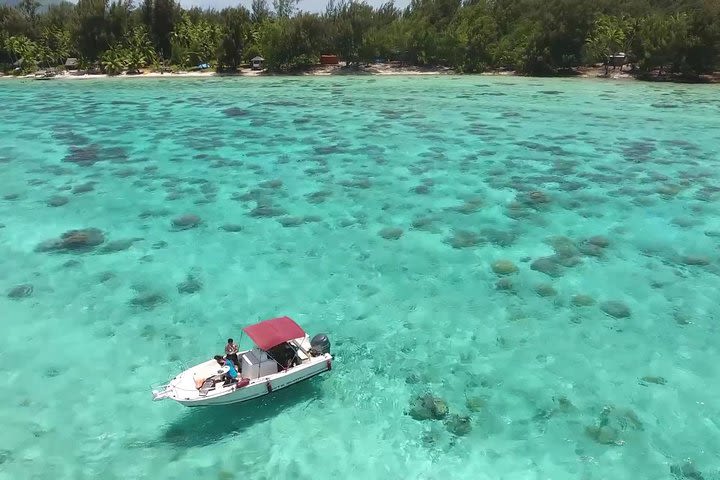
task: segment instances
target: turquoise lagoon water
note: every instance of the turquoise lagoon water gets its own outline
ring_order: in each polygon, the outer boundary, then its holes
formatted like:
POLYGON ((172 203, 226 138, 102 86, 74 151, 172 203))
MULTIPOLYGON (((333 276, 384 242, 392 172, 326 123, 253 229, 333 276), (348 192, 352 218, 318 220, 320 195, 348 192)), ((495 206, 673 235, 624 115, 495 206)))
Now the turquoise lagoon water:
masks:
POLYGON ((718 386, 720 298, 720 91, 715 87, 487 77, 331 77, 22 82, 6 80, 0 87, 4 113, 0 129, 0 280, 2 313, 0 479, 311 479, 605 479, 720 478, 720 390, 718 386), (277 315, 291 315, 311 333, 328 332, 336 359, 333 372, 251 404, 199 410, 151 400, 150 385, 170 378, 182 365, 220 352, 227 336, 239 337, 242 325, 277 315), (103 243, 84 250, 52 251, 63 231, 99 228, 103 243), (415 397, 427 394, 442 398, 450 412, 445 419, 419 419, 425 411, 411 411, 415 397), (201 223, 189 229, 173 228, 172 220, 186 213, 200 216, 201 223), (511 261, 518 271, 501 277, 492 269, 497 260, 511 261))

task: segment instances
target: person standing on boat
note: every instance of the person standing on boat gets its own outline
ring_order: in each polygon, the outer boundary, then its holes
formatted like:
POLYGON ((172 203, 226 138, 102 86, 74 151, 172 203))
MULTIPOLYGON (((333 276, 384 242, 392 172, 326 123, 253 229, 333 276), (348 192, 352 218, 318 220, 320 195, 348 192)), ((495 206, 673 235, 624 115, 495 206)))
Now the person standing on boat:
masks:
POLYGON ((227 366, 229 370, 222 375, 222 379, 226 385, 232 383, 237 380, 238 372, 232 360, 223 358, 222 356, 216 355, 214 358, 220 366, 227 366))
POLYGON ((225 352, 226 356, 225 357, 233 362, 237 368, 239 368, 238 351, 239 351, 237 343, 235 344, 233 339, 229 338, 225 347, 225 352))

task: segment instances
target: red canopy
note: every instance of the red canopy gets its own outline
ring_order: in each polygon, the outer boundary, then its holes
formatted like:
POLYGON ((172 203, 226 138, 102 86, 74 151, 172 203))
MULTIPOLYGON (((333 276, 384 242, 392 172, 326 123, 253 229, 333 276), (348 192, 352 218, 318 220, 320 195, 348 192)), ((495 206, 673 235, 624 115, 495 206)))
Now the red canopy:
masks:
POLYGON ((243 330, 254 342, 260 349, 267 350, 289 340, 304 337, 305 333, 300 326, 287 316, 262 321, 262 322, 244 328, 243 330))

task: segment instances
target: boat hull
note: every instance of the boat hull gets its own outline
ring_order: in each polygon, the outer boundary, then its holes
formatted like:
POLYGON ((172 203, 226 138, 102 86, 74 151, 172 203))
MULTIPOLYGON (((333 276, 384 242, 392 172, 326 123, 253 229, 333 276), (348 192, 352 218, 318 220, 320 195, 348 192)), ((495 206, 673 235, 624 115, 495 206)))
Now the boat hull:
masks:
POLYGON ((311 362, 293 368, 260 378, 252 380, 248 385, 240 387, 234 385, 223 388, 216 392, 210 392, 205 396, 190 395, 186 396, 179 392, 169 397, 170 398, 185 406, 192 407, 235 404, 255 399, 269 394, 278 390, 309 379, 332 369, 332 358, 330 354, 325 354, 319 357, 313 358, 311 362))

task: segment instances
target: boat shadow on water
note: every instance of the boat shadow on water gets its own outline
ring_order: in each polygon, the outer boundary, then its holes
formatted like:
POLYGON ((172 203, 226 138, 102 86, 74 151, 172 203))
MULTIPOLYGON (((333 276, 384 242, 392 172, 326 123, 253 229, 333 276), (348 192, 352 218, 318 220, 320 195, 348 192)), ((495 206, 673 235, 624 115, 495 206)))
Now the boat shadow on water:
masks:
POLYGON ((171 423, 163 430, 159 441, 183 448, 208 445, 221 440, 229 436, 241 434, 246 429, 275 417, 290 408, 306 408, 323 393, 320 387, 321 379, 311 379, 250 401, 235 404, 215 406, 194 407, 175 421, 171 423))

